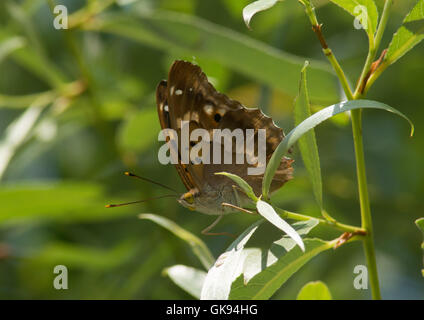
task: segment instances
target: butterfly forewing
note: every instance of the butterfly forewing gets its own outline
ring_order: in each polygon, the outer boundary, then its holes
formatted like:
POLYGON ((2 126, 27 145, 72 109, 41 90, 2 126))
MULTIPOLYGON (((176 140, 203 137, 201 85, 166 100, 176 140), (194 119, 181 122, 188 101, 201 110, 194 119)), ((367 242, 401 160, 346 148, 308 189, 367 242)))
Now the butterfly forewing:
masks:
MULTIPOLYGON (((176 131, 181 138, 181 121, 188 121, 190 134, 195 128, 208 129, 210 141, 213 141, 213 129, 228 129, 232 131, 236 129, 253 129, 256 135, 259 129, 266 129, 266 161, 268 162, 272 154, 284 136, 282 129, 277 127, 270 118, 266 116, 258 109, 247 109, 239 102, 231 99, 215 90, 199 67, 188 62, 182 61, 176 61, 171 68, 167 82, 163 80, 157 87, 157 103, 159 118, 162 129, 170 128, 176 131)), ((256 193, 260 194, 263 175, 247 175, 248 163, 239 164, 235 163, 237 150, 233 144, 232 164, 223 164, 223 155, 220 164, 197 164, 190 162, 186 164, 181 163, 182 150, 190 152, 197 142, 186 145, 189 150, 184 150, 180 140, 178 151, 179 162, 176 166, 182 180, 188 190, 195 188, 202 192, 206 185, 222 189, 222 184, 232 184, 228 178, 214 175, 214 173, 223 171, 237 174, 246 180, 253 188, 256 193)), ((278 189, 291 178, 292 171, 291 160, 284 158, 271 185, 271 191, 278 189)), ((211 152, 217 148, 223 149, 222 144, 212 144, 211 152)), ((246 148, 237 151, 245 152, 246 148)), ((255 144, 258 138, 255 134, 255 144)))

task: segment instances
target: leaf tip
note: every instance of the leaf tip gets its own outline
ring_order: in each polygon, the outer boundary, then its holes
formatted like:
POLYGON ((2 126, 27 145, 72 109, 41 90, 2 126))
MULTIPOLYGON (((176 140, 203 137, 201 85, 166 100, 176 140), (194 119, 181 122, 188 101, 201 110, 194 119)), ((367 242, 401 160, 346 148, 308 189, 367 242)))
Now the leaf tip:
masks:
POLYGON ((250 23, 252 16, 253 18, 254 13, 250 12, 249 11, 249 6, 251 5, 249 5, 244 8, 242 13, 244 22, 245 22, 246 27, 250 30, 252 30, 252 28, 250 27, 250 23))
POLYGON ((303 67, 301 71, 302 73, 306 71, 307 68, 310 64, 311 63, 307 60, 306 59, 303 67))
POLYGON ((251 20, 254 15, 259 12, 262 11, 266 10, 274 6, 277 2, 282 0, 258 0, 251 3, 244 7, 242 13, 244 21, 247 27, 247 28, 251 30, 250 23, 251 20))
POLYGON ((411 126, 410 137, 412 138, 414 135, 415 131, 415 127, 411 122, 411 126))

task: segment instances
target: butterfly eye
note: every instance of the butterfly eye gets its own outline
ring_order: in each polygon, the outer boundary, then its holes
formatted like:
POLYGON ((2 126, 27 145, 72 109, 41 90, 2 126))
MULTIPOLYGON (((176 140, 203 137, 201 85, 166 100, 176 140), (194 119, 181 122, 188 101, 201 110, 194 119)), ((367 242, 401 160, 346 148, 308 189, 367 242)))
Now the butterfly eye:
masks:
POLYGON ((192 193, 188 192, 184 194, 183 197, 183 198, 187 203, 192 204, 194 203, 194 197, 192 193))
POLYGON ((222 117, 219 113, 216 113, 214 116, 215 123, 216 121, 217 123, 220 122, 220 121, 222 117))

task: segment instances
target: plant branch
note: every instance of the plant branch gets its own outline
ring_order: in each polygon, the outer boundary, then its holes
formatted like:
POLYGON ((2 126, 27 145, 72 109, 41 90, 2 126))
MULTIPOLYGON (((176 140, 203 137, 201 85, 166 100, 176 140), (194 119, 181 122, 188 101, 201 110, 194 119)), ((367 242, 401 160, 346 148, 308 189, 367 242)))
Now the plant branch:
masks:
POLYGON ((378 276, 373 238, 373 233, 371 213, 367 181, 362 134, 361 111, 360 109, 351 111, 353 137, 355 149, 356 167, 358 183, 359 198, 361 211, 361 227, 366 230, 367 235, 364 239, 364 249, 369 271, 372 294, 373 299, 381 299, 381 295, 379 287, 378 276))
POLYGON ((382 37, 386 28, 388 20, 390 14, 390 10, 394 0, 386 0, 380 22, 378 26, 374 43, 370 45, 369 52, 364 66, 356 87, 354 98, 358 99, 363 96, 369 79, 373 74, 373 72, 370 72, 373 62, 374 61, 381 43, 382 37))
MULTIPOLYGON (((91 112, 93 123, 100 135, 107 142, 104 144, 108 145, 107 151, 112 156, 119 155, 119 151, 118 151, 115 143, 113 130, 104 118, 102 110, 101 102, 95 92, 96 84, 90 69, 84 59, 83 55, 75 38, 74 29, 63 30, 64 39, 70 53, 74 58, 77 65, 88 96, 90 100, 91 112)), ((47 0, 53 15, 54 14, 55 0, 47 0)), ((97 5, 103 9, 114 2, 108 0, 102 5, 97 5)), ((90 7, 90 3, 86 6, 90 7)), ((96 5, 97 1, 93 4, 96 5)))
POLYGON ((311 219, 315 219, 318 220, 319 224, 325 226, 342 231, 352 233, 359 235, 366 235, 365 229, 337 222, 338 221, 330 221, 323 219, 295 213, 281 209, 277 207, 273 206, 277 213, 278 213, 284 218, 291 219, 299 221, 307 221, 311 219))
MULTIPOLYGON (((325 226, 342 231, 346 233, 351 233, 355 235, 361 236, 365 236, 367 233, 365 229, 358 227, 340 223, 333 219, 332 220, 328 220, 292 212, 279 208, 273 205, 273 207, 280 216, 285 219, 290 219, 298 221, 307 221, 313 219, 317 220, 320 225, 325 226)), ((242 213, 253 214, 257 214, 257 212, 253 211, 230 204, 226 203, 222 203, 222 206, 229 207, 236 210, 240 211, 242 213)))
POLYGON ((375 48, 379 48, 383 36, 389 19, 391 9, 393 2, 393 0, 386 0, 384 6, 383 11, 378 27, 376 34, 375 41, 375 48))
MULTIPOLYGON (((376 261, 373 234, 372 220, 367 181, 363 143, 361 113, 360 109, 351 111, 352 123, 352 127, 355 149, 355 154, 357 171, 358 185, 361 213, 361 226, 367 231, 367 235, 364 239, 363 244, 369 272, 372 295, 372 299, 381 299, 381 294, 379 285, 377 265, 376 261)), ((392 4, 392 0, 386 0, 381 19, 378 28, 374 44, 369 50, 368 56, 354 94, 354 99, 360 99, 368 89, 367 84, 368 81, 378 68, 381 61, 379 61, 374 65, 373 62, 379 49, 380 43, 386 27, 392 4)), ((381 59, 384 59, 384 51, 381 59)), ((374 78, 372 83, 377 79, 374 78)), ((378 75, 382 73, 380 71, 378 75)))
POLYGON ((387 68, 389 65, 383 62, 375 72, 371 74, 368 80, 365 85, 364 89, 363 90, 362 96, 365 96, 368 92, 368 91, 374 83, 379 77, 387 68))
MULTIPOLYGON (((337 74, 347 97, 350 100, 358 99, 364 96, 364 94, 369 88, 368 81, 372 84, 385 68, 381 64, 384 59, 384 51, 382 56, 378 61, 374 63, 388 20, 393 0, 386 0, 374 41, 370 41, 370 46, 366 61, 356 87, 354 95, 352 92, 348 83, 345 75, 336 58, 328 46, 322 33, 321 26, 318 22, 314 10, 309 2, 301 1, 311 22, 313 30, 317 35, 324 52, 337 74)), ((366 235, 363 239, 363 244, 369 270, 370 280, 373 299, 381 299, 375 253, 371 213, 367 183, 365 162, 362 133, 361 109, 351 111, 353 137, 354 141, 360 206, 362 227, 366 235)))
POLYGON ((313 30, 317 36, 322 48, 324 54, 327 58, 335 71, 344 90, 345 94, 349 100, 353 100, 353 94, 348 81, 344 72, 342 68, 337 59, 328 45, 322 32, 322 24, 319 24, 316 16, 315 11, 311 4, 308 2, 301 2, 305 7, 305 11, 309 18, 312 25, 313 30))

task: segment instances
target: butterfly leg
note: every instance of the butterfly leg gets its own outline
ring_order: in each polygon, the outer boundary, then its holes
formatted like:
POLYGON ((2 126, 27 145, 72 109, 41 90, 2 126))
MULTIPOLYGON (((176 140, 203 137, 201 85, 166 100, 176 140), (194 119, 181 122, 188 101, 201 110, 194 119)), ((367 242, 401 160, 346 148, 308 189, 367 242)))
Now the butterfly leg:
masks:
POLYGON ((211 236, 211 235, 215 236, 220 235, 226 235, 234 238, 236 237, 232 234, 226 232, 214 233, 209 232, 212 228, 216 226, 221 219, 222 219, 223 215, 221 215, 223 214, 219 215, 217 219, 210 225, 200 232, 202 233, 202 234, 211 236))
POLYGON ((239 207, 238 206, 227 203, 222 203, 222 206, 225 207, 231 208, 241 212, 247 213, 253 215, 257 214, 255 213, 257 212, 253 212, 243 208, 239 207))

